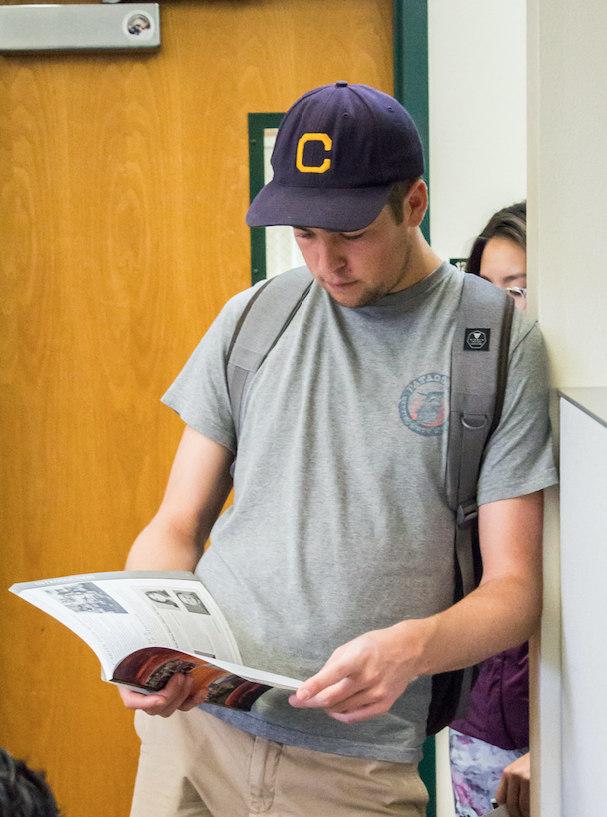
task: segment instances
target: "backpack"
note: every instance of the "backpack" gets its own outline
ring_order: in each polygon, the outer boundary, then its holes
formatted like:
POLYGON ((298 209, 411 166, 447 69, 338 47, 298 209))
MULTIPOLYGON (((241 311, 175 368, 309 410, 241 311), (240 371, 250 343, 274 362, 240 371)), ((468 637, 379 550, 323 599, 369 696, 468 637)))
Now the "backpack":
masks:
MULTIPOLYGON (((466 274, 456 315, 456 326, 451 354, 450 391, 446 479, 446 496, 455 521, 454 550, 455 576, 453 602, 458 601, 479 585, 482 569, 478 536, 477 483, 485 445, 500 420, 507 376, 509 344, 514 302, 505 292, 475 275, 466 274)), ((269 279, 257 289, 247 304, 235 328, 227 353, 226 376, 237 438, 242 424, 248 391, 253 378, 279 340, 302 304, 314 281, 307 267, 299 267, 269 279)), ((434 675, 426 732, 431 736, 464 714, 475 674, 474 667, 434 675)))

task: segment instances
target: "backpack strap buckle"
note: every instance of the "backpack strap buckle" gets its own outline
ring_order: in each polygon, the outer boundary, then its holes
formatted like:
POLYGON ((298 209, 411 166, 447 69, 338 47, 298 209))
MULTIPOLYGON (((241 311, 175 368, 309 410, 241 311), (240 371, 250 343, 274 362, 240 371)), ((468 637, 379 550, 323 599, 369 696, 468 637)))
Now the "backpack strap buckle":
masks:
POLYGON ((463 528, 468 528, 475 522, 478 517, 478 506, 475 497, 462 503, 458 506, 456 518, 458 527, 463 528))

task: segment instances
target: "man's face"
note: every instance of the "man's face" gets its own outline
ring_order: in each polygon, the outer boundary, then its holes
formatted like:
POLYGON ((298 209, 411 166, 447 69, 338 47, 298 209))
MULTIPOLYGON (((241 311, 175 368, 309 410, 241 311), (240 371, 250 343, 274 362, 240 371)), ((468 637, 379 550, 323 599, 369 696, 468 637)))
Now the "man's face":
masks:
POLYGON ((385 206, 376 219, 366 228, 353 232, 333 232, 318 228, 294 228, 295 238, 307 265, 316 280, 336 302, 345 307, 355 308, 374 303, 385 295, 405 288, 411 244, 411 228, 407 226, 407 219, 398 225, 389 207, 385 206))

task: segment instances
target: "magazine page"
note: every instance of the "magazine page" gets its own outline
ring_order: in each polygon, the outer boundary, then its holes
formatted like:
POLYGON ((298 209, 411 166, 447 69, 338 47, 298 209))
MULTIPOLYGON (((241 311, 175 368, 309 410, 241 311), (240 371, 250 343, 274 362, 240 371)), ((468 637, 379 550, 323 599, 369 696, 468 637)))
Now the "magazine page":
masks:
POLYGON ((210 659, 210 663, 233 674, 237 675, 246 680, 258 683, 265 684, 266 686, 290 691, 294 691, 300 687, 303 681, 278 674, 233 663, 217 659, 210 659))
POLYGON ((162 688, 173 674, 180 671, 193 677, 193 692, 205 692, 204 702, 249 711, 258 698, 273 687, 294 691, 300 686, 301 681, 223 661, 210 657, 163 648, 144 648, 129 655, 116 667, 111 681, 142 693, 152 693, 162 688))
POLYGON ((115 668, 126 656, 144 648, 162 648, 241 663, 238 648, 225 619, 210 595, 197 577, 188 573, 166 573, 142 571, 88 574, 16 584, 10 590, 57 619, 89 644, 101 661, 104 677, 111 680, 115 668))

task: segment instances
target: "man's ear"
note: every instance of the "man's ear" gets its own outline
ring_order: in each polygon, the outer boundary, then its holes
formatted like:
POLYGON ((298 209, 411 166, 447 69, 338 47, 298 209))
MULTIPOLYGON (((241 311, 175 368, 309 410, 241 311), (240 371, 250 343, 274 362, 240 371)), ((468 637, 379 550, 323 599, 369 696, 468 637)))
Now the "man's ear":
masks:
POLYGON ((428 189, 424 179, 418 179, 411 187, 405 198, 403 211, 405 220, 410 227, 417 227, 421 224, 428 207, 428 189))

